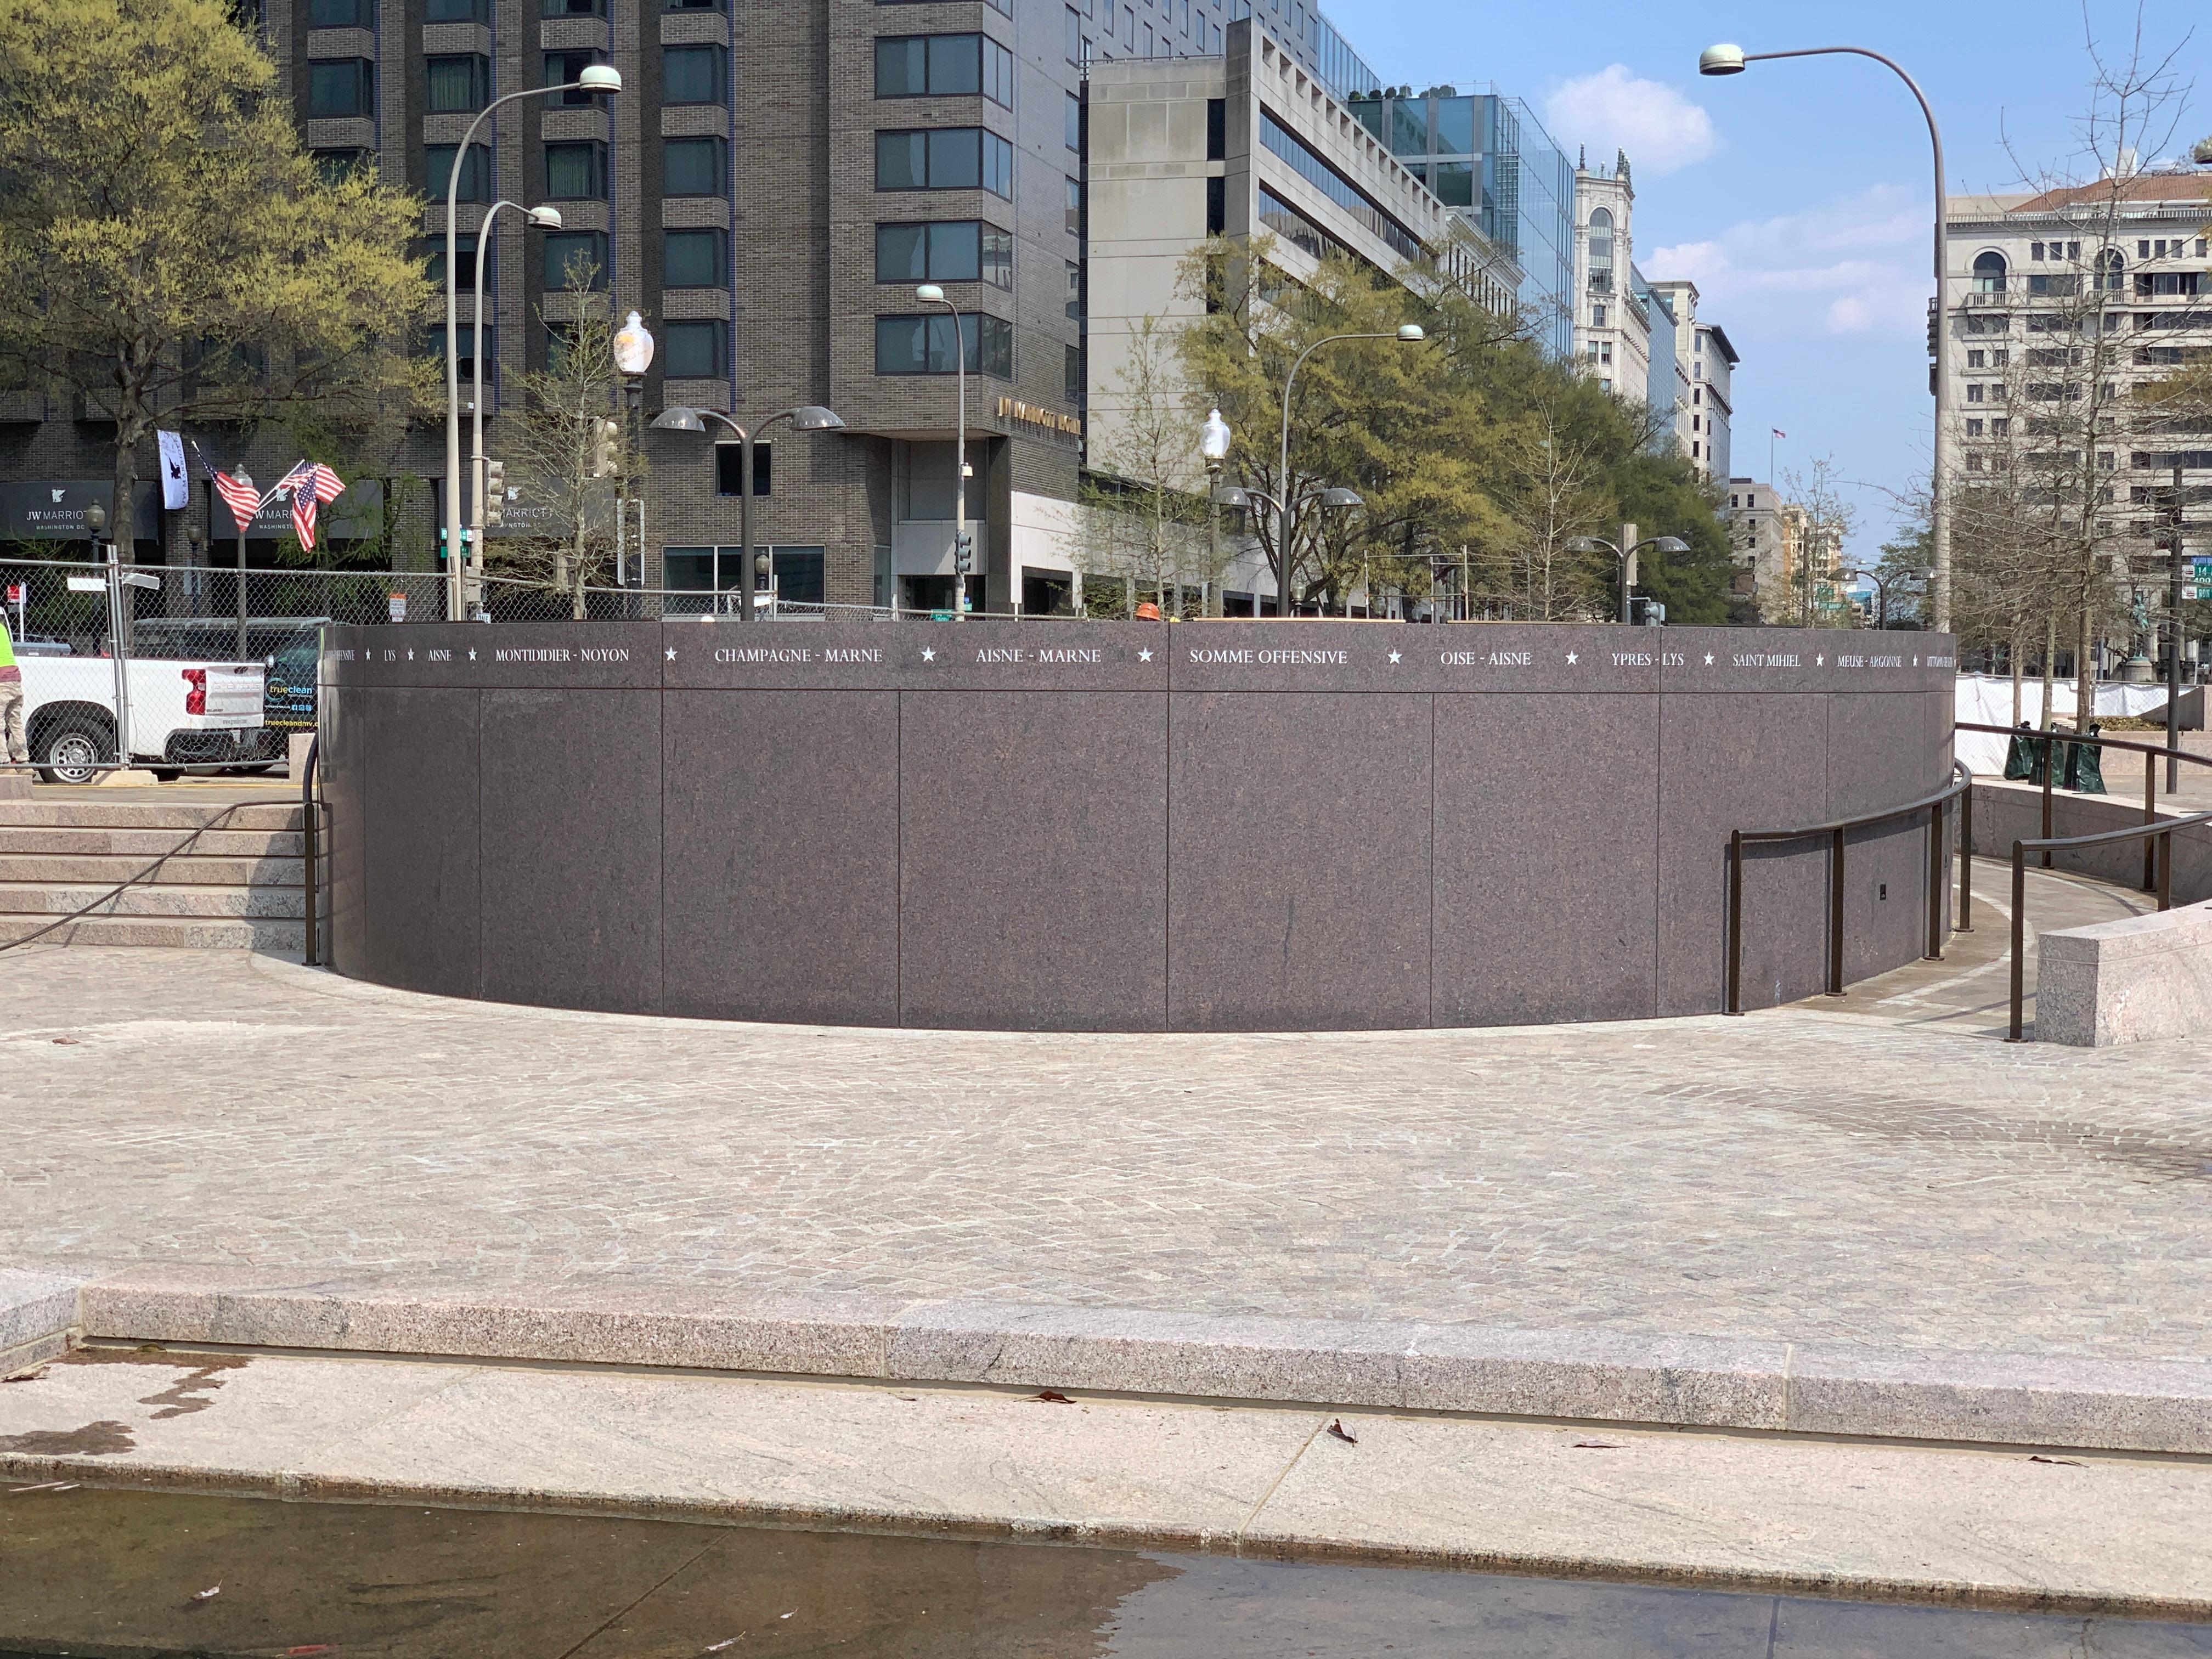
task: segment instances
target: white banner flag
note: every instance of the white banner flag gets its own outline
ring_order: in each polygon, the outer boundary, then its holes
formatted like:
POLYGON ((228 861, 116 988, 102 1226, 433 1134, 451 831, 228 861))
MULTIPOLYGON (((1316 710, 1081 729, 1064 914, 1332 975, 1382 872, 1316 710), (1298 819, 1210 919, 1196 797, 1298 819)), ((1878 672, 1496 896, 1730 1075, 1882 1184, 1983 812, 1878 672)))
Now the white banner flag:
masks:
POLYGON ((157 440, 161 465, 164 509, 173 511, 183 509, 190 501, 190 481, 187 474, 183 441, 180 433, 157 429, 157 440))

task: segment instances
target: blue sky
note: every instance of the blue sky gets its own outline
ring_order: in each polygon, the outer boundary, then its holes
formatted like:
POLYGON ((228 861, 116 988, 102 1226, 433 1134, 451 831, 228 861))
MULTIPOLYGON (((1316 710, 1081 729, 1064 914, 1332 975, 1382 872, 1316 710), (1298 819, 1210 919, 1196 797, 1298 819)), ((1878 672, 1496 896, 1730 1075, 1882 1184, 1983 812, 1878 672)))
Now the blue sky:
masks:
MULTIPOLYGON (((1673 7, 1594 0, 1579 6, 1451 4, 1443 0, 1332 0, 1328 15, 1376 71, 1392 83, 1486 82, 1528 100, 1571 157, 1586 142, 1593 162, 1626 146, 1636 172, 1635 258, 1649 276, 1689 276, 1700 286, 1700 316, 1723 325, 1743 359, 1736 377, 1734 472, 1765 477, 1769 429, 1788 433, 1775 452, 1783 472, 1829 454, 1844 478, 1862 481, 1860 547, 1869 555, 1892 520, 1881 486, 1905 487, 1925 465, 1930 417, 1923 341, 1931 264, 1932 172, 1924 126, 1905 87, 1877 63, 1844 57, 1756 64, 1739 77, 1700 79, 1695 60, 1703 46, 1726 40, 1751 51, 1844 44, 1868 46, 1897 59, 1921 82, 1942 124, 1953 191, 2016 191, 2023 170, 2065 169, 2081 148, 2075 131, 2090 77, 2083 7, 2071 0, 2012 0, 1993 8, 1958 0, 1865 0, 1849 7, 1737 0, 1673 7)), ((2212 134, 2212 9, 2198 0, 2144 0, 2144 40, 2161 54, 2182 43, 2178 75, 2194 82, 2172 149, 2212 134)), ((2106 47, 2124 52, 2138 15, 2132 0, 2093 0, 2087 18, 2106 47)))

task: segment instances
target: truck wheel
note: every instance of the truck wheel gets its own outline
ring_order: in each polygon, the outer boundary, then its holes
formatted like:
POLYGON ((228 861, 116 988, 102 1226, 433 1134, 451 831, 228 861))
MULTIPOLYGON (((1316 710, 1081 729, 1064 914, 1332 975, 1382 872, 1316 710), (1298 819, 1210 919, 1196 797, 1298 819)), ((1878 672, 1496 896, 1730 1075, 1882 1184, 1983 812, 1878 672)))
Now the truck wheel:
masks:
POLYGON ((111 734, 90 719, 71 716, 58 720, 41 736, 41 753, 35 759, 42 781, 50 783, 80 785, 92 783, 98 776, 100 766, 114 744, 111 734))

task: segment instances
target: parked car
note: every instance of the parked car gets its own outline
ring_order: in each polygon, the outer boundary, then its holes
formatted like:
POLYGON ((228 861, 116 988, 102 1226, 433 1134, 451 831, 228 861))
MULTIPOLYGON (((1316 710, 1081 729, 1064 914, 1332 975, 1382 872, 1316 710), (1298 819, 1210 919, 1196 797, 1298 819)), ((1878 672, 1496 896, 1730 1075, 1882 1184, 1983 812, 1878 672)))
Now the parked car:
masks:
MULTIPOLYGON (((258 663, 132 659, 122 664, 130 705, 131 762, 171 778, 186 766, 235 764, 256 756, 264 742, 264 665, 258 663)), ((19 658, 25 701, 26 733, 33 763, 48 783, 88 783, 96 779, 101 763, 117 759, 117 661, 108 657, 29 655, 19 658)))

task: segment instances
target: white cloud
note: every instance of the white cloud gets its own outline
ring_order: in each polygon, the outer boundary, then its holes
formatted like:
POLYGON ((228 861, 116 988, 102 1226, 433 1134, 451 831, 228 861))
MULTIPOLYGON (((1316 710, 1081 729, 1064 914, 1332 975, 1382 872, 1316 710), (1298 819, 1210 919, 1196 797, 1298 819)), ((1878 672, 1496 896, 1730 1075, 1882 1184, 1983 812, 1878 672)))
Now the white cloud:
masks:
POLYGON ((1905 186, 1879 185, 1797 214, 1738 222, 1709 240, 1652 248, 1638 263, 1654 278, 1689 278, 1700 289, 1700 314, 1715 318, 1741 335, 1756 329, 1900 338, 1922 334, 1932 278, 1925 274, 1929 211, 1923 198, 1905 186))
POLYGON ((1654 176, 1669 174, 1711 156, 1719 144, 1708 112, 1663 83, 1634 76, 1627 66, 1616 63, 1597 72, 1568 80, 1551 93, 1546 105, 1546 123, 1556 138, 1571 148, 1584 144, 1605 160, 1614 149, 1625 150, 1634 168, 1654 176))

